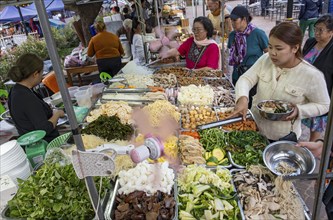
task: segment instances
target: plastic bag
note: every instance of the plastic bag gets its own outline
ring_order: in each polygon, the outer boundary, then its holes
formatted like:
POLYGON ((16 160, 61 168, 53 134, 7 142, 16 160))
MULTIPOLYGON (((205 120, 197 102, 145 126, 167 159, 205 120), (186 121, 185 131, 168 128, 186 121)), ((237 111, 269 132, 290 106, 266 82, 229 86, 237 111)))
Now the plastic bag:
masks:
POLYGON ((71 159, 65 153, 61 148, 53 148, 49 150, 48 150, 45 156, 44 163, 47 164, 59 163, 61 166, 65 166, 71 163, 71 159))

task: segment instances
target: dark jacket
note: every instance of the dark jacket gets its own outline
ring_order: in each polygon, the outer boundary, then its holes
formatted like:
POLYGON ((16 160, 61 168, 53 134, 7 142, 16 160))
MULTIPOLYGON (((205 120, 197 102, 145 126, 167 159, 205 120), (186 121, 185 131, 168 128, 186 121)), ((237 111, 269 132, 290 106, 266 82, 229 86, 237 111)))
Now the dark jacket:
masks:
MULTIPOLYGON (((333 78, 333 37, 331 40, 321 52, 313 64, 316 68, 323 72, 327 84, 327 88, 330 96, 332 92, 333 78)), ((306 42, 303 48, 303 55, 305 55, 315 46, 317 42, 315 38, 309 38, 306 42)))
POLYGON ((322 9, 322 0, 302 0, 302 4, 299 16, 300 21, 301 20, 307 20, 311 18, 318 18, 320 13, 321 13, 322 9))
POLYGON ((53 112, 49 105, 43 101, 43 99, 36 93, 30 89, 24 86, 17 83, 18 84, 14 85, 9 94, 8 102, 8 106, 10 111, 11 116, 18 131, 19 135, 22 135, 29 132, 37 130, 43 130, 46 132, 46 136, 44 138, 48 143, 59 135, 58 130, 54 128, 52 123, 48 120, 53 116, 53 112))

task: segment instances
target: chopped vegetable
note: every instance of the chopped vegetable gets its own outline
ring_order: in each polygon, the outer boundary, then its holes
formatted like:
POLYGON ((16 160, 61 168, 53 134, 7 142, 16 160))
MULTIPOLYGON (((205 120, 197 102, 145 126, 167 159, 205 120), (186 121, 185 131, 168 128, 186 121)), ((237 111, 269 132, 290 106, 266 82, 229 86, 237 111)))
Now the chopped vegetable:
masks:
POLYGON ((181 172, 178 178, 179 192, 178 196, 179 202, 179 220, 196 219, 239 219, 239 215, 240 211, 238 207, 233 186, 230 183, 232 177, 229 170, 217 168, 216 173, 206 169, 206 168, 194 165, 190 165, 181 172))

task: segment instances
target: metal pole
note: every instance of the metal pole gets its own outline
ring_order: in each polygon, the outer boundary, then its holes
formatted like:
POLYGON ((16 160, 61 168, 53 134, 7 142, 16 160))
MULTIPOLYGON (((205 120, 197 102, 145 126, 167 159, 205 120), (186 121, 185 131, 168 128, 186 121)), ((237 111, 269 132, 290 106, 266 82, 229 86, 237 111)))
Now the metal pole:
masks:
POLYGON ((207 0, 203 0, 203 14, 204 18, 206 15, 206 8, 205 1, 207 0))
MULTIPOLYGON (((63 69, 62 69, 60 60, 55 43, 54 39, 51 32, 51 28, 48 20, 48 16, 45 9, 44 0, 34 0, 39 18, 41 26, 47 46, 48 52, 51 59, 56 76, 57 82, 60 89, 60 92, 63 99, 66 112, 68 116, 75 143, 78 150, 85 151, 82 139, 79 133, 78 128, 78 124, 76 118, 71 101, 69 93, 66 87, 66 83, 65 78, 63 74, 63 69)), ((98 202, 98 193, 96 188, 92 177, 86 177, 85 181, 92 204, 95 211, 98 210, 97 215, 97 219, 104 219, 104 213, 102 208, 98 202)))
POLYGON ((19 13, 21 21, 23 25, 26 36, 28 36, 28 33, 25 22, 24 21, 23 14, 22 16, 21 8, 19 6, 15 6, 17 9, 19 13))
POLYGON ((196 18, 195 5, 194 5, 196 0, 192 0, 192 5, 193 15, 192 13, 193 20, 196 18))
POLYGON ((224 44, 225 40, 224 35, 225 37, 225 17, 224 10, 225 0, 222 0, 221 3, 221 22, 222 26, 221 29, 222 39, 221 44, 222 42, 221 61, 222 73, 224 73, 224 62, 225 56, 224 58, 225 52, 224 54, 225 49, 225 45, 224 44))
POLYGON ((154 0, 155 6, 156 20, 157 18, 158 29, 161 30, 159 16, 158 6, 158 2, 157 1, 159 0, 154 0))
POLYGON ((314 201, 312 220, 320 219, 320 211, 322 203, 322 200, 325 188, 326 170, 328 168, 329 160, 331 154, 331 150, 333 145, 333 104, 332 106, 333 100, 333 95, 331 95, 331 103, 329 112, 328 116, 328 120, 326 129, 322 154, 322 158, 320 164, 319 173, 319 177, 317 181, 317 187, 315 196, 314 201))
POLYGON ((288 0, 287 3, 287 20, 292 20, 293 18, 292 14, 293 12, 293 0, 288 0))

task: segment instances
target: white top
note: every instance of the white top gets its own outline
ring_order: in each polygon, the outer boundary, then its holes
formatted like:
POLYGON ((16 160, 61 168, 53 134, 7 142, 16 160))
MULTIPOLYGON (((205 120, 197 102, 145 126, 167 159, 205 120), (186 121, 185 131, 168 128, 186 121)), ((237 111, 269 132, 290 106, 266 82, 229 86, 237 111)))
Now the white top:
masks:
POLYGON ((304 60, 295 67, 282 69, 275 66, 272 62, 267 52, 257 60, 258 61, 245 73, 241 76, 236 85, 236 101, 242 96, 248 97, 249 91, 256 83, 257 85, 257 94, 254 96, 251 110, 254 114, 260 130, 263 135, 272 140, 276 140, 290 133, 291 121, 273 121, 267 120, 260 116, 259 112, 256 106, 260 101, 270 99, 287 101, 296 104, 299 110, 298 117, 294 124, 294 131, 297 135, 298 139, 301 135, 301 119, 322 115, 328 112, 330 103, 329 95, 326 88, 326 82, 323 75, 320 71, 304 60), (280 76, 279 81, 275 80, 280 76))
POLYGON ((145 62, 144 47, 142 36, 139 34, 134 34, 132 43, 131 47, 133 58, 134 61, 135 59, 139 61, 139 63, 143 63, 145 62))
POLYGON ((111 17, 112 21, 122 21, 122 18, 120 13, 115 14, 111 15, 111 17))

